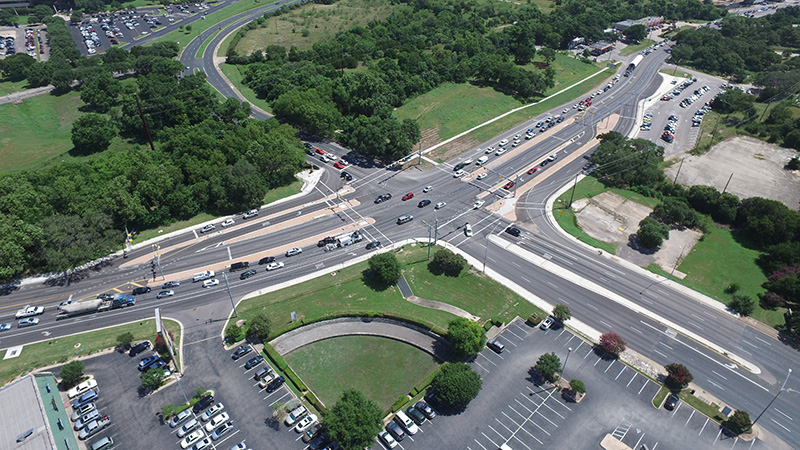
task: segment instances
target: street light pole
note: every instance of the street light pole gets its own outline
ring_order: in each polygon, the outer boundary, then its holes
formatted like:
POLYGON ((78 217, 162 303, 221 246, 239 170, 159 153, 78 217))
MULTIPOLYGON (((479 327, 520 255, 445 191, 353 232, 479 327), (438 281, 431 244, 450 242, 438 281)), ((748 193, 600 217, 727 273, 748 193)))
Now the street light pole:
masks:
POLYGON ((759 415, 752 423, 753 427, 756 423, 763 415, 772 404, 785 389, 785 387, 792 372, 791 367, 788 370, 787 376, 782 385, 780 389, 773 398, 759 415))
POLYGON ((234 317, 238 317, 238 313, 235 306, 234 300, 233 300, 228 281, 227 274, 223 271, 223 276, 226 284, 226 288, 229 295, 230 301, 232 305, 234 314, 234 317))
POLYGON ((568 361, 569 356, 573 348, 569 347, 567 356, 565 359, 561 372, 562 376, 565 369, 566 365, 568 361))

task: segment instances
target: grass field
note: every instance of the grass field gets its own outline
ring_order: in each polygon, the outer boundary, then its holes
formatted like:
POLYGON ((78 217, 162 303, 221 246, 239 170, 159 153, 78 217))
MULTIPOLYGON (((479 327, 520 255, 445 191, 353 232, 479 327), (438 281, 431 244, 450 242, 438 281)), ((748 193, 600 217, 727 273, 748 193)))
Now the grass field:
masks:
POLYGON ((623 49, 619 52, 620 56, 629 56, 642 50, 646 48, 655 43, 653 40, 647 39, 643 39, 639 44, 628 45, 623 49))
POLYGON ((381 20, 388 16, 392 10, 401 6, 394 6, 387 0, 341 0, 333 4, 328 5, 309 3, 299 8, 279 16, 267 19, 264 27, 252 30, 237 44, 236 51, 242 54, 249 54, 258 49, 263 49, 269 45, 281 45, 288 49, 293 45, 300 50, 308 50, 317 42, 330 40, 338 33, 359 25, 365 26, 370 20, 381 20))
POLYGON ((248 102, 270 113, 272 113, 271 107, 266 100, 258 98, 255 92, 250 88, 242 83, 244 76, 241 72, 246 67, 224 63, 221 63, 219 66, 226 78, 235 86, 248 102))
POLYGON ((23 79, 23 81, 14 82, 10 81, 6 81, 0 82, 0 96, 6 95, 10 93, 18 92, 26 89, 27 81, 23 79))
POLYGON ((351 389, 360 390, 368 398, 376 402, 382 410, 386 410, 402 395, 406 394, 440 365, 432 356, 408 344, 380 337, 364 336, 346 336, 320 341, 303 347, 289 354, 285 358, 292 368, 325 405, 329 408, 338 400, 344 390, 351 389))
MULTIPOLYGON (((453 314, 418 306, 404 300, 396 286, 374 288, 361 277, 368 263, 363 262, 336 272, 336 276, 326 276, 242 302, 238 305, 239 319, 248 319, 258 313, 266 314, 273 323, 273 337, 305 323, 329 317, 375 313, 389 314, 425 325, 441 333, 445 330, 448 322, 454 318, 453 314), (297 315, 297 320, 292 324, 289 314, 294 311, 297 315)), ((486 314, 486 318, 499 317, 506 321, 516 313, 524 317, 537 310, 532 306, 526 305, 523 300, 510 293, 499 296, 497 284, 476 275, 467 275, 457 281, 444 280, 422 272, 426 264, 427 248, 406 245, 398 257, 405 270, 414 280, 418 280, 420 289, 414 293, 429 300, 435 300, 458 306, 474 314, 486 314), (487 305, 482 305, 468 294, 489 286, 502 301, 486 302, 486 297, 480 297, 487 305), (505 301, 515 301, 508 306, 505 301)))
MULTIPOLYGON (((16 377, 28 374, 39 368, 66 362, 72 357, 89 355, 117 346, 116 337, 126 332, 132 332, 135 341, 156 339, 155 321, 151 319, 128 324, 51 340, 25 346, 20 356, 15 358, 5 360, 0 363, 0 386, 5 385, 16 377)), ((167 326, 174 336, 176 347, 180 345, 181 334, 178 323, 170 320, 164 320, 167 326)))

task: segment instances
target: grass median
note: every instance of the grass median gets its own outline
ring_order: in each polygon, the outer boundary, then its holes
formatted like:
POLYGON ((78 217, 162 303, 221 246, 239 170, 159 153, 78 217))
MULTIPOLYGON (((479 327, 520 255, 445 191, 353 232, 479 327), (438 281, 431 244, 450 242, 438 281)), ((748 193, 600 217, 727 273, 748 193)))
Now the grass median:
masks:
MULTIPOLYGON (((134 341, 148 340, 153 341, 156 336, 155 319, 149 319, 131 323, 54 339, 24 346, 19 357, 3 360, 0 364, 0 386, 8 383, 17 377, 25 375, 43 367, 64 363, 73 358, 95 354, 101 351, 117 346, 117 336, 127 332, 133 333, 134 341)), ((169 320, 164 320, 165 324, 173 335, 176 347, 180 347, 181 330, 177 322, 169 320)))

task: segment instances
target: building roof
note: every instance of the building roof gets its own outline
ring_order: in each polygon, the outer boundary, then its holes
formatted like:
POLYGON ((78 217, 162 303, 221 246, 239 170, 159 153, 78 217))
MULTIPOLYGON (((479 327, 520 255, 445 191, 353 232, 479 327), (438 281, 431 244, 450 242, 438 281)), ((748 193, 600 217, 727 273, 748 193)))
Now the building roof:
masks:
POLYGON ((0 409, 0 421, 3 425, 0 429, 0 448, 20 450, 48 450, 67 447, 63 441, 67 440, 71 448, 77 449, 77 443, 71 429, 71 424, 61 398, 58 391, 55 379, 52 375, 28 375, 1 388, 0 389, 0 403, 7 406, 0 409), (59 418, 62 422, 64 430, 57 431, 60 444, 58 447, 50 423, 56 424, 59 418), (51 393, 46 392, 46 384, 51 388, 51 393), (53 403, 58 410, 54 410, 53 403))

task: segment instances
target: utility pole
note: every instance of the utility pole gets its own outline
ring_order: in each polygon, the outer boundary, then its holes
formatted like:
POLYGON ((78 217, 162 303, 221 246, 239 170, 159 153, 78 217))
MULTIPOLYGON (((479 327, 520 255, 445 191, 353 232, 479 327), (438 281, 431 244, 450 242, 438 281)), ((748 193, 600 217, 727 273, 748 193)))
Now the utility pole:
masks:
POLYGON ((431 235, 432 237, 431 227, 432 226, 428 225, 428 232, 429 236, 428 243, 428 251, 427 260, 430 260, 431 246, 431 235))
POLYGON ((570 209, 573 202, 577 184, 578 179, 578 175, 576 175, 572 191, 570 199, 568 206, 570 209))
POLYGON ((231 293, 230 288, 228 281, 227 274, 223 271, 223 276, 226 284, 226 288, 229 295, 230 301, 231 302, 234 314, 234 317, 238 317, 238 313, 231 293))
POLYGON ((142 110, 138 94, 135 96, 141 120, 142 120, 147 136, 150 146, 152 151, 155 151, 154 146, 148 125, 145 117, 142 110))
POLYGON ((678 176, 682 167, 683 161, 684 163, 684 158, 682 158, 677 172, 675 178, 673 182, 673 184, 676 184, 677 182, 678 176))
POLYGON ((570 346, 568 349, 568 353, 563 364, 561 372, 562 375, 562 377, 569 357, 572 350, 572 349, 570 346))
POLYGON ((421 141, 420 139, 419 146, 418 154, 419 158, 418 161, 418 165, 421 165, 422 163, 422 159, 421 161, 422 154, 421 141))
POLYGON ((723 195, 725 193, 730 182, 732 178, 733 174, 733 172, 730 176, 728 181, 727 181, 725 186, 722 192, 723 195))
POLYGON ((765 408, 759 415, 752 423, 753 427, 756 423, 778 397, 785 389, 785 387, 792 372, 792 371, 791 367, 790 369, 789 367, 786 379, 784 381, 782 386, 775 396, 769 403, 765 408))

